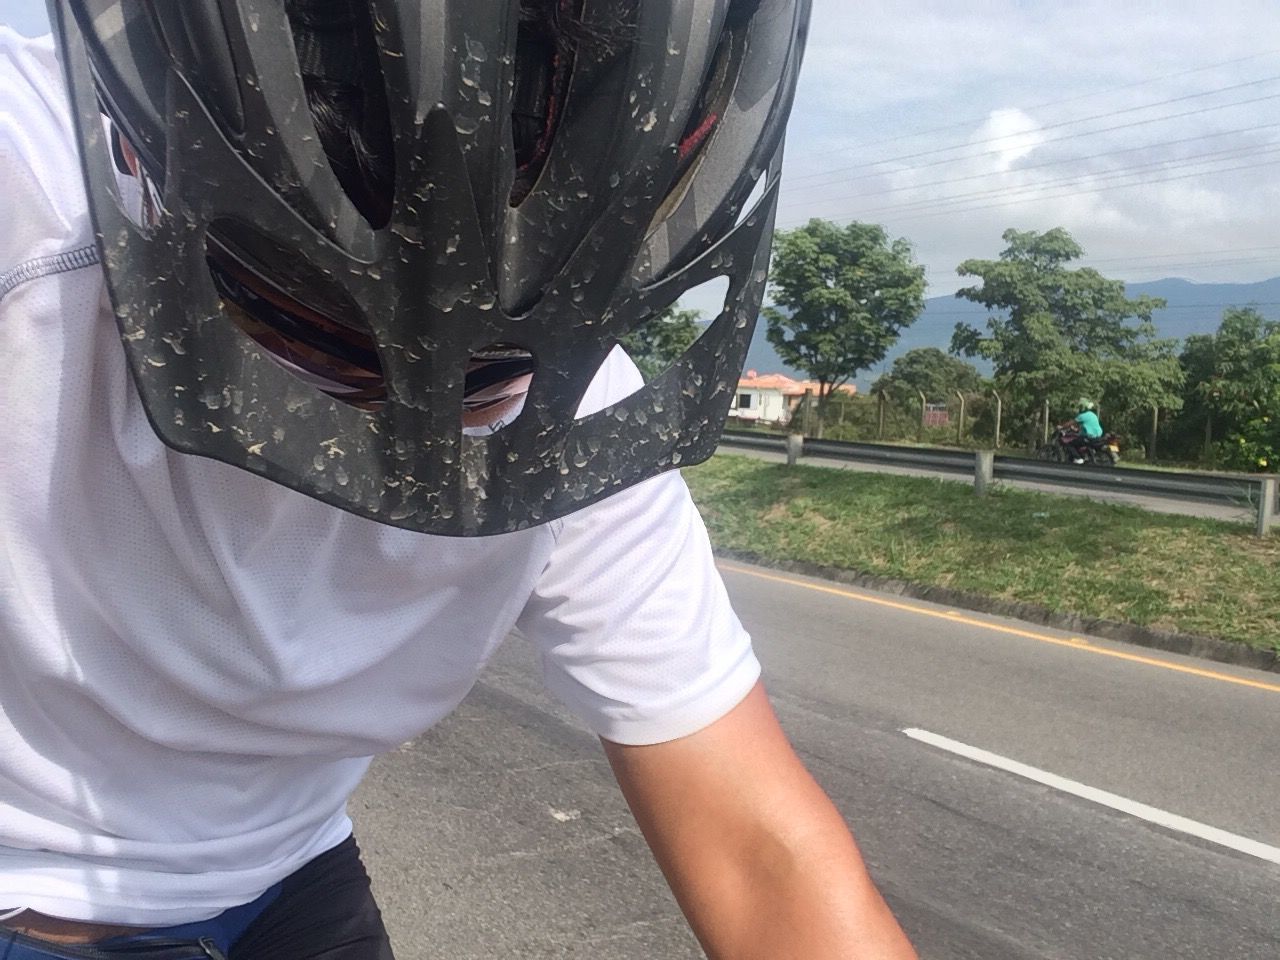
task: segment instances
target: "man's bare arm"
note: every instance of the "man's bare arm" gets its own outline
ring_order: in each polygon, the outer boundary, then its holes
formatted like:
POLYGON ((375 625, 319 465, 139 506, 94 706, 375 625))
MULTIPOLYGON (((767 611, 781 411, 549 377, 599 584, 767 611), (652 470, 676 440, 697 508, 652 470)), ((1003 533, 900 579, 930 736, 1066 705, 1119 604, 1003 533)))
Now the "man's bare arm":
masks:
POLYGON ((870 878, 853 838, 839 812, 803 766, 785 736, 759 683, 739 706, 711 726, 689 737, 653 746, 624 746, 604 741, 605 749, 624 795, 695 934, 712 960, 915 960, 916 955, 870 878))

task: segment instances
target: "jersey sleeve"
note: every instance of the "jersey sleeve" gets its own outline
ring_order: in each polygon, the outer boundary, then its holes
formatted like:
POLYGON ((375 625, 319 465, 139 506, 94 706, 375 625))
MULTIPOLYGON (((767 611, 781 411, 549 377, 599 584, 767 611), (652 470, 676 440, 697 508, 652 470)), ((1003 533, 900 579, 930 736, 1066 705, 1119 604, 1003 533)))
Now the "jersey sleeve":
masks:
POLYGON ((56 259, 83 248, 89 258, 93 240, 81 183, 80 166, 60 69, 51 36, 28 40, 0 24, 0 224, 0 298, 31 276, 57 267, 56 259))
MULTIPOLYGON (((743 699, 761 675, 748 635, 734 613, 715 564, 705 528, 679 473, 669 471, 568 516, 558 523, 556 546, 517 625, 541 653, 546 686, 601 737, 623 744, 658 743, 691 734, 717 720, 743 699)), ((639 385, 639 376, 625 357, 614 356, 604 367, 583 408, 625 395, 639 385)))

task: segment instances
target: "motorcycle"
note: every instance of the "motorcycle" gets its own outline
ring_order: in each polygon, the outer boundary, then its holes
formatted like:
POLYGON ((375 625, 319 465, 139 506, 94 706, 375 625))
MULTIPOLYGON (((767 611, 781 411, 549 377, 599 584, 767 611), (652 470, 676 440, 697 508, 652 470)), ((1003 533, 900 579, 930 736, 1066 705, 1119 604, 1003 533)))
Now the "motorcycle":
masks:
POLYGON ((1074 463, 1079 457, 1088 465, 1114 466, 1120 461, 1120 439, 1115 433, 1106 433, 1100 438, 1079 443, 1080 433, 1073 423, 1057 426, 1048 443, 1041 445, 1037 450, 1037 457, 1042 460, 1061 463, 1074 463))

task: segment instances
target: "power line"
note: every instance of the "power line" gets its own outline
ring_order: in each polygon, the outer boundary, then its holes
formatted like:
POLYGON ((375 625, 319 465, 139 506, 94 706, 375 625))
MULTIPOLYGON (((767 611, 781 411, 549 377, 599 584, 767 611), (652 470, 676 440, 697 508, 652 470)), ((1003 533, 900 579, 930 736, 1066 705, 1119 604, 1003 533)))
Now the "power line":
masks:
POLYGON ((1207 255, 1253 253, 1265 251, 1280 251, 1280 244, 1239 248, 1219 248, 1211 250, 1184 251, 1176 253, 1101 258, 1083 257, 1079 262, 1080 267, 1095 267, 1108 264, 1112 265, 1109 269, 1128 273, 1135 270, 1164 270, 1176 268, 1197 268, 1258 263, 1274 264, 1280 277, 1280 256, 1233 257, 1225 259, 1188 259, 1207 255), (1164 261, 1150 263, 1145 261, 1164 261))
MULTIPOLYGON (((1176 119, 1280 98, 1280 93, 1260 97, 1209 106, 1167 115, 1041 140, 1034 146, 1038 147, 1048 144, 1176 119)), ((899 168, 893 171, 881 171, 844 178, 845 183, 884 176, 889 172, 899 173, 1005 153, 1008 148, 1000 148, 962 156, 943 159, 899 168)), ((872 164, 862 164, 821 173, 793 178, 789 180, 805 180, 815 176, 830 176, 848 170, 859 169, 872 164)), ((1025 136, 1038 130, 1031 130, 1010 136, 1025 136)), ((968 144, 945 149, 958 149, 978 144, 968 144)), ((837 180, 830 183, 841 182, 837 180)))
MULTIPOLYGON (((1100 152, 1089 155, 1057 159, 1018 167, 1005 172, 1018 173, 1071 163, 1077 163, 1124 154, 1227 136, 1250 133, 1278 127, 1280 123, 1271 123, 1217 132, 1100 152)), ((975 180, 987 179, 995 175, 990 170, 976 174, 859 193, 836 197, 823 197, 810 201, 803 201, 803 204, 839 202, 846 200, 877 196, 934 186, 943 186, 975 180)), ((805 190, 807 185, 801 185, 798 189, 805 190)))
MULTIPOLYGON (((980 205, 965 208, 928 212, 910 212, 900 215, 899 219, 906 219, 974 212, 1038 200, 1045 200, 1103 192, 1110 190, 1167 182, 1197 177, 1205 177, 1217 174, 1274 165, 1280 160, 1274 160, 1261 163, 1244 165, 1170 177, 1144 180, 1136 184, 1123 184, 1078 190, 1038 197, 1033 196, 996 203, 980 205)), ((789 221, 779 225, 784 228, 801 224, 807 221, 789 221)), ((854 218, 844 218, 847 223, 854 218)))
POLYGON ((1280 250, 1280 245, 1239 248, 1232 248, 1198 251, 1193 251, 1171 254, 1158 254, 1134 257, 1092 258, 1083 258, 1092 263, 1127 262, 1138 260, 1163 259, 1169 257, 1181 258, 1221 252, 1230 253, 1235 253, 1276 250, 1280 250))
MULTIPOLYGON (((1210 90, 1181 96, 1151 103, 1040 126, 1028 130, 958 145, 941 147, 864 163, 842 169, 856 169, 869 166, 875 166, 932 155, 958 149, 992 143, 1077 124, 1126 114, 1255 86, 1280 80, 1280 75, 1274 75, 1210 90)), ((795 178, 803 180, 823 174, 811 174, 795 178)))
MULTIPOLYGON (((1046 145, 1149 124, 1198 114, 1280 98, 1280 93, 1222 105, 1217 105, 1165 116, 1121 124, 1044 140, 1036 144, 1037 148, 1046 145)), ((948 158, 923 164, 904 167, 891 172, 901 173, 990 156, 995 156, 1006 152, 1000 149, 981 152, 968 156, 948 158)), ((847 178, 844 182, 852 182, 878 177, 887 176, 886 171, 847 178)), ((836 183, 841 181, 830 181, 836 183)))
MULTIPOLYGON (((1196 304, 1178 304, 1154 309, 1158 311, 1211 309, 1216 310, 1240 307, 1280 307, 1280 302, 1242 303, 1238 300, 1229 302, 1196 304)), ((994 312, 987 308, 971 310, 940 310, 932 308, 926 308, 926 312, 922 314, 920 318, 943 318, 956 317, 973 319, 984 311, 988 313, 994 312)))
POLYGON ((998 203, 986 204, 967 208, 946 210, 935 213, 907 213, 901 216, 907 219, 932 216, 974 212, 1029 202, 1064 198, 1152 184, 1163 183, 1263 167, 1276 165, 1280 160, 1273 160, 1260 163, 1243 165, 1210 171, 1204 171, 1176 176, 1146 180, 1137 183, 1123 184, 1078 190, 1044 196, 1031 196, 998 203))
MULTIPOLYGON (((1219 260, 1181 261, 1172 261, 1154 264, 1134 264, 1127 267, 1110 268, 1131 275, 1137 272, 1151 273, 1165 270, 1165 275, 1150 279, 1165 279, 1168 275, 1167 271, 1190 269, 1202 270, 1214 268, 1262 264, 1269 265, 1275 276, 1280 276, 1280 258, 1271 255, 1239 258, 1224 258, 1219 260)), ((1196 283, 1234 283, 1245 281, 1209 280, 1200 280, 1196 283)), ((1266 280, 1249 282, 1265 282, 1275 277, 1269 276, 1266 280)))
MULTIPOLYGON (((955 203, 985 197, 1035 191, 1069 183, 1096 181, 1132 175, 1137 171, 1155 168, 1171 170, 1212 163, 1269 152, 1280 147, 1280 143, 1269 143, 1262 145, 1232 148, 1120 167, 1110 170, 1072 174, 1067 176, 1026 184, 994 187, 957 194, 929 197, 860 210, 860 215, 905 211, 916 207, 955 203)), ((801 203, 801 207, 822 203, 828 205, 866 196, 873 197, 878 194, 870 194, 825 198, 801 203)), ((987 174, 984 179, 993 180, 997 175, 987 174)))
MULTIPOLYGON (((1274 143, 1260 148, 1239 148, 1223 151, 1216 151, 1175 161, 1158 161, 1130 166, 1107 172, 1079 174, 1015 187, 999 187, 946 197, 928 198, 859 211, 861 216, 907 212, 923 207, 950 206, 998 196, 1012 197, 1034 195, 1043 190, 1068 185, 1094 183, 1137 176, 1143 170, 1158 168, 1168 171, 1224 162, 1242 157, 1267 155, 1280 150, 1280 143, 1274 143)), ((1219 171, 1212 169, 1202 171, 1206 176, 1219 171)))
MULTIPOLYGON (((1167 278, 1170 270, 1201 270, 1223 266, 1244 266, 1258 264, 1267 264, 1280 276, 1280 259, 1274 256, 1266 257, 1234 257, 1228 260, 1177 260, 1164 264, 1150 264, 1146 266, 1139 265, 1128 268, 1115 268, 1132 275, 1136 271, 1160 272, 1152 279, 1161 280, 1167 278)), ((1149 283, 1149 280, 1129 280, 1133 283, 1149 283)), ((1210 280, 1202 280, 1198 283, 1211 283, 1210 280)), ((1084 267, 1092 264, 1083 264, 1084 267)), ((1220 283, 1226 283, 1225 279, 1220 283)))
MULTIPOLYGON (((1234 65, 1270 56, 1280 54, 1280 50, 1273 50, 1238 58, 1214 63, 1132 83, 1099 89, 1092 92, 1056 100, 1039 102, 1027 106, 1026 110, 1038 110, 1147 85, 1217 68, 1234 65)), ((983 116, 960 121, 942 126, 923 129, 859 144, 860 148, 875 146, 943 131, 965 127, 986 120, 988 116, 983 116)), ((801 157, 818 156, 816 152, 801 154, 801 157)))

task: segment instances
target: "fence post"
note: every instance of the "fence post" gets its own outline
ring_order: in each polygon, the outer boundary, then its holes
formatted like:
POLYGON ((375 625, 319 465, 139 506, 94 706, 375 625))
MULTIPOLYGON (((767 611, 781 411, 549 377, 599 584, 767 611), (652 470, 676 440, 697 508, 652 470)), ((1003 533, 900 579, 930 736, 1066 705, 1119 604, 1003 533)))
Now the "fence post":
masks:
POLYGON ((994 479, 994 450, 977 450, 975 454, 975 494, 980 497, 985 497, 988 493, 994 479))
POLYGON ((1259 537, 1266 537, 1275 523, 1277 494, 1279 477, 1271 476, 1260 478, 1260 488, 1256 532, 1259 537))
POLYGON ((1157 437, 1159 421, 1159 410, 1158 406, 1153 406, 1152 411, 1152 418, 1147 453, 1147 458, 1149 462, 1154 462, 1157 455, 1157 437))
POLYGON ((996 407, 994 437, 994 448, 998 450, 1001 445, 1001 432, 1002 410, 1003 404, 1001 395, 993 389, 992 393, 996 401, 996 407))
POLYGON ((801 455, 803 448, 804 437, 800 434, 788 433, 786 440, 787 466, 794 466, 801 455))
POLYGON ((917 433, 917 443, 923 443, 926 416, 928 401, 923 391, 916 390, 920 398, 921 406, 920 418, 917 433))
POLYGON ((1048 444, 1050 429, 1050 401, 1046 399, 1043 406, 1043 420, 1042 443, 1048 444))

